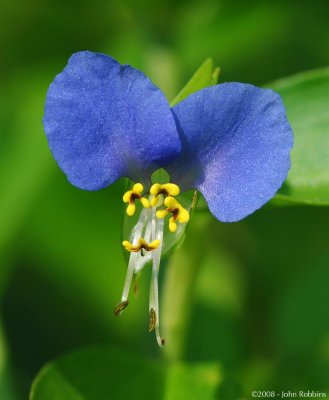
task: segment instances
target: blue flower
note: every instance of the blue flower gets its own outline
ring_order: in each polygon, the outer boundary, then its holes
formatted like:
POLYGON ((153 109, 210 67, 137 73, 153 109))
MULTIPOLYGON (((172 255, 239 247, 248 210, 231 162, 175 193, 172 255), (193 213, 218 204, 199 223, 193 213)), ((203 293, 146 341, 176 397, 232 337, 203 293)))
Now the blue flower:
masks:
POLYGON ((110 185, 123 176, 137 183, 124 196, 128 215, 134 215, 136 200, 143 204, 141 213, 128 241, 124 241, 124 247, 131 252, 124 292, 122 300, 115 310, 118 315, 126 307, 132 276, 149 261, 153 261, 150 304, 150 330, 155 329, 159 344, 163 343, 159 331, 159 316, 157 278, 163 241, 163 219, 170 213, 169 230, 176 235, 189 218, 188 211, 175 198, 180 192, 193 188, 201 192, 214 216, 224 222, 238 221, 256 210, 273 197, 286 178, 290 165, 290 153, 293 143, 292 131, 286 117, 284 106, 279 95, 272 91, 241 83, 224 83, 198 91, 171 109, 163 93, 141 72, 127 65, 121 65, 110 56, 85 51, 74 54, 65 69, 56 77, 48 90, 43 121, 50 148, 57 162, 73 185, 86 190, 98 190, 110 185), (170 175, 171 183, 151 185, 150 175, 156 170, 164 167, 170 175))

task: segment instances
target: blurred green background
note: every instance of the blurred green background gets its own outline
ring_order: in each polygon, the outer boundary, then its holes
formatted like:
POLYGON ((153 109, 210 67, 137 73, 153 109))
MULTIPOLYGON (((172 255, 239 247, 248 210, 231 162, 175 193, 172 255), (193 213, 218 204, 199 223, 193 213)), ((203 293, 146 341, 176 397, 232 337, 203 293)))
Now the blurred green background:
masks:
MULTIPOLYGON (((42 365, 55 357, 79 346, 98 343, 109 343, 143 357, 159 359, 161 355, 153 335, 147 332, 148 271, 143 274, 138 300, 132 300, 123 318, 115 319, 111 314, 120 297, 126 269, 120 243, 122 181, 100 192, 83 192, 70 185, 50 155, 42 127, 43 106, 46 90, 56 73, 60 72, 73 52, 86 49, 106 53, 145 72, 172 99, 206 57, 212 56, 221 69, 220 81, 239 81, 262 85, 275 79, 301 71, 329 65, 329 1, 295 1, 163 0, 157 1, 65 0, 0 0, 0 83, 0 289, 1 311, 0 344, 0 398, 6 400, 26 399, 33 378, 42 365)), ((184 358, 186 362, 215 361, 221 365, 222 382, 216 396, 223 399, 250 398, 250 390, 310 390, 329 391, 329 208, 300 207, 264 208, 240 223, 225 225, 211 218, 206 228, 207 241, 192 303, 193 309, 184 358)), ((188 237, 184 245, 186 250, 193 245, 193 238, 188 237)))

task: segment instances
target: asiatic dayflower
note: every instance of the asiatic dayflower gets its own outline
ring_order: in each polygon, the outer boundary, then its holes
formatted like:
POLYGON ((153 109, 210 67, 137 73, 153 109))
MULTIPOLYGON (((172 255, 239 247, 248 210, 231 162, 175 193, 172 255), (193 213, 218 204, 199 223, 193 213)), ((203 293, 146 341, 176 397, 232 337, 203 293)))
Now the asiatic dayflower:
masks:
POLYGON ((171 108, 162 92, 143 73, 128 65, 122 65, 107 55, 84 51, 72 55, 66 67, 54 80, 50 86, 47 95, 43 122, 49 145, 54 157, 70 182, 79 188, 87 190, 99 190, 112 184, 121 177, 127 177, 136 184, 122 196, 127 206, 127 216, 133 216, 137 210, 141 210, 137 221, 123 245, 130 255, 125 283, 121 301, 115 308, 114 314, 119 315, 128 304, 128 297, 133 275, 141 270, 146 263, 152 262, 149 314, 150 319, 149 330, 155 330, 159 346, 164 343, 159 328, 158 275, 164 239, 164 220, 168 214, 169 231, 175 236, 190 218, 190 207, 185 207, 176 199, 180 193, 192 188, 202 193, 212 214, 219 220, 225 222, 237 221, 252 213, 273 197, 284 181, 290 166, 290 153, 293 143, 292 131, 286 117, 284 106, 279 95, 272 91, 241 83, 224 83, 198 91, 171 108), (151 184, 151 174, 160 168, 165 168, 170 176, 170 182, 151 184))

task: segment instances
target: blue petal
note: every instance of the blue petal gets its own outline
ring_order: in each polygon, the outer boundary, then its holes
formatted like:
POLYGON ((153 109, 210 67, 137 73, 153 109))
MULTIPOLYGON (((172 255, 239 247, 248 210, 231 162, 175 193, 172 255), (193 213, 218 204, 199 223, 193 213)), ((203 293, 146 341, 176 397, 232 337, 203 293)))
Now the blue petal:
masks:
POLYGON ((144 74, 128 65, 121 65, 109 56, 85 51, 74 54, 70 59, 67 66, 55 79, 48 90, 43 121, 50 148, 59 165, 66 174, 70 182, 80 188, 90 190, 97 190, 109 185, 122 176, 126 176, 135 181, 147 181, 152 172, 170 162, 179 154, 181 146, 174 119, 167 101, 162 93, 144 74))
POLYGON ((173 109, 182 143, 182 153, 167 169, 173 181, 182 185, 183 189, 196 188, 203 194, 211 211, 217 219, 226 222, 238 221, 253 212, 273 197, 284 181, 290 166, 289 154, 293 144, 292 131, 286 117, 284 106, 279 95, 270 90, 261 89, 250 85, 238 83, 226 83, 199 91, 177 105, 173 109))

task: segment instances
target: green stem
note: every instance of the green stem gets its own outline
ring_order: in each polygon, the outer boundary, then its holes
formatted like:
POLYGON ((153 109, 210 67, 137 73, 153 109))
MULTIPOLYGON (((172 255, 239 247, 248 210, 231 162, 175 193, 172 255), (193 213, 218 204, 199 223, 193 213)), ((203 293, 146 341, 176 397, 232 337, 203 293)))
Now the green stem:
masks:
POLYGON ((196 279, 202 262, 202 257, 204 253, 205 230, 209 220, 209 215, 201 215, 191 221, 188 231, 188 236, 180 250, 173 256, 167 265, 163 289, 161 320, 163 328, 164 337, 166 341, 164 348, 164 357, 171 362, 183 359, 185 349, 187 332, 190 320, 193 304, 193 297, 196 279))

